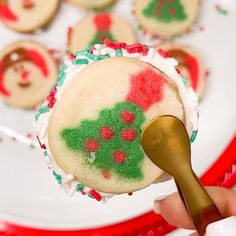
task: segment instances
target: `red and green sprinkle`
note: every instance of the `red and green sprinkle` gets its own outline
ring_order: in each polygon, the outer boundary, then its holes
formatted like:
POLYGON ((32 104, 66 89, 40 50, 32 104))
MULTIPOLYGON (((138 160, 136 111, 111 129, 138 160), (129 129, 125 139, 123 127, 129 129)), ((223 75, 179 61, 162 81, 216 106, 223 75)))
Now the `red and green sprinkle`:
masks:
POLYGON ((84 187, 81 183, 78 183, 76 186, 76 191, 79 192, 83 191, 84 187))
POLYGON ((62 182, 62 177, 59 173, 58 175, 54 170, 53 173, 53 174, 56 179, 59 185, 60 184, 61 186, 62 182))
POLYGON ((198 132, 198 130, 194 131, 193 130, 191 137, 190 136, 190 141, 192 144, 195 140, 197 136, 198 132))

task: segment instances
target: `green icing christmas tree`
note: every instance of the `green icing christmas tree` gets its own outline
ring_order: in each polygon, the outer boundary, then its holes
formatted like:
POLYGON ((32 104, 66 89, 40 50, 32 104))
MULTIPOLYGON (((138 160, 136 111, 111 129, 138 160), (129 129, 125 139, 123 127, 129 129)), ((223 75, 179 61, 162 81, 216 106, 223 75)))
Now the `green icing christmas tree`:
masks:
POLYGON ((143 112, 137 105, 127 102, 120 102, 111 109, 104 109, 100 112, 97 120, 85 120, 81 122, 79 127, 73 128, 66 128, 62 130, 61 135, 67 146, 72 151, 82 153, 85 157, 86 163, 95 167, 101 170, 105 170, 111 173, 115 173, 121 177, 131 179, 141 179, 143 176, 140 164, 144 157, 144 154, 141 148, 140 144, 141 126, 145 120, 143 112), (95 157, 93 161, 91 163, 91 158, 95 157))
POLYGON ((98 32, 97 32, 95 36, 91 42, 90 41, 89 46, 97 44, 103 44, 104 39, 107 38, 112 41, 116 41, 111 33, 112 32, 106 31, 100 31, 98 32))
POLYGON ((143 10, 143 14, 147 17, 153 17, 157 20, 162 22, 167 23, 174 21, 182 21, 186 19, 187 17, 184 11, 184 8, 182 4, 181 5, 181 0, 151 0, 149 4, 146 9, 143 10))

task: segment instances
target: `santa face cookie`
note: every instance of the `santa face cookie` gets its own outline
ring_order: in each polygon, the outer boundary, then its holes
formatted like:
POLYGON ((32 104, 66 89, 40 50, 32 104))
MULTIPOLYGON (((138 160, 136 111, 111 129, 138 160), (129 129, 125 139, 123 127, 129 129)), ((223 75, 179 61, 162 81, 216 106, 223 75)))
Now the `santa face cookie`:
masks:
POLYGON ((127 193, 141 189, 163 178, 164 172, 154 165, 145 154, 141 146, 140 136, 145 125, 153 118, 160 115, 174 115, 184 122, 190 136, 197 130, 197 98, 191 89, 187 88, 175 68, 177 62, 171 58, 167 58, 162 50, 158 50, 140 44, 128 45, 106 41, 106 45, 96 45, 87 50, 77 52, 74 58, 66 62, 68 67, 60 73, 58 82, 45 102, 36 115, 36 131, 47 162, 58 182, 67 190, 82 192, 99 200, 106 197, 107 193, 114 194, 127 193), (54 101, 53 106, 50 101, 54 101))
POLYGON ((88 9, 100 9, 105 7, 110 4, 114 2, 116 0, 68 0, 66 1, 76 6, 82 7, 88 9))
POLYGON ((204 83, 206 75, 206 70, 204 66, 201 58, 198 54, 198 53, 188 46, 183 45, 174 43, 168 43, 158 46, 161 48, 165 50, 169 53, 169 56, 175 58, 179 63, 178 67, 177 68, 180 72, 182 76, 186 77, 186 84, 187 86, 191 86, 194 90, 199 96, 201 98, 202 98, 204 90, 204 83))
POLYGON ((136 37, 134 32, 130 25, 123 19, 117 16, 110 13, 99 13, 97 14, 91 14, 87 16, 76 25, 72 31, 68 41, 69 47, 69 51, 74 52, 81 50, 91 45, 102 43, 104 38, 107 38, 113 41, 120 41, 128 43, 132 43, 136 42, 136 37))
POLYGON ((12 44, 8 46, 0 52, 0 96, 10 105, 17 107, 26 108, 30 108, 35 106, 39 104, 45 97, 51 87, 55 82, 57 78, 57 66, 55 61, 44 47, 36 43, 29 41, 20 41, 12 44))
POLYGON ((149 0, 145 1, 141 0, 135 0, 134 7, 134 13, 139 23, 143 30, 154 36, 158 36, 169 37, 178 35, 183 33, 189 29, 196 19, 199 11, 200 0, 191 0, 193 1, 185 0, 149 0))
POLYGON ((0 18, 5 25, 14 30, 22 32, 31 32, 48 24, 53 18, 56 13, 59 6, 60 2, 59 0, 49 0, 45 5, 45 1, 39 0, 0 0, 0 18))

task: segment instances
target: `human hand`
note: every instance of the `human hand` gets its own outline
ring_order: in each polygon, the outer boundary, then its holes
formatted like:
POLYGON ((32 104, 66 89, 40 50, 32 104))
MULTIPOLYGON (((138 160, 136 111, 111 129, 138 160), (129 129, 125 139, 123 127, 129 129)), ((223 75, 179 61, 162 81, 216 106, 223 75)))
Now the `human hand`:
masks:
MULTIPOLYGON (((154 203, 154 211, 157 213, 162 215, 166 221, 175 226, 187 229, 195 229, 195 228, 189 215, 187 212, 185 207, 178 193, 175 193, 160 201, 156 200, 154 203)), ((208 193, 215 203, 221 213, 225 217, 236 216, 236 191, 218 187, 207 187, 206 189, 208 193)))

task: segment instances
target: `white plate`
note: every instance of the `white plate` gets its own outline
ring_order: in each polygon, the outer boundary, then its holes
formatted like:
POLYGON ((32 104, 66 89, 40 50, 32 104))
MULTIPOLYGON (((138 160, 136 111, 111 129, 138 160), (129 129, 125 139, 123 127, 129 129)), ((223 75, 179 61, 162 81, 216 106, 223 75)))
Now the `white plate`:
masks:
MULTIPOLYGON (((107 204, 103 205, 81 195, 77 195, 69 199, 56 183, 55 179, 49 173, 43 160, 40 150, 31 148, 0 133, 2 140, 0 144, 0 218, 17 224, 43 228, 58 229, 79 229, 110 224, 133 217, 150 210, 155 197, 171 192, 175 190, 173 183, 155 185, 136 193, 131 197, 125 195, 112 198, 107 204)), ((236 20, 236 2, 232 0, 219 1, 205 0, 202 4, 202 10, 200 20, 191 34, 178 38, 178 41, 191 44, 203 55, 205 62, 210 71, 209 79, 205 96, 201 104, 201 115, 199 123, 199 136, 193 146, 193 166, 198 174, 202 174, 218 156, 232 137, 236 129, 236 109, 235 105, 236 95, 235 91, 236 85, 235 73, 236 65, 235 57, 236 53, 236 34, 235 30, 236 20), (226 16, 220 14, 213 8, 217 2, 230 11, 226 16), (204 27, 203 31, 199 30, 200 25, 204 27)), ((85 13, 64 3, 50 30, 36 36, 27 36, 15 33, 0 25, 0 48, 16 39, 35 38, 49 47, 53 47, 65 51, 67 26, 73 26, 85 13)), ((0 101, 0 125, 5 125, 25 136, 33 130, 31 124, 34 112, 9 108, 0 101)), ((120 0, 113 10, 128 20, 132 24, 137 27, 131 12, 131 0, 120 0)), ((143 37, 139 40, 147 41, 143 37)))

